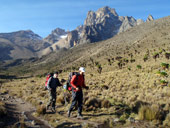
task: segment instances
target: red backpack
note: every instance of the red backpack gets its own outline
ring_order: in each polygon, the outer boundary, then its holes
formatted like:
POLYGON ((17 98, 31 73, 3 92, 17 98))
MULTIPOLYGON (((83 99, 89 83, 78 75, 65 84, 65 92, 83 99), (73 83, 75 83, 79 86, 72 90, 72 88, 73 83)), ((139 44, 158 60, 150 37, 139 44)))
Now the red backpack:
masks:
POLYGON ((71 91, 73 90, 71 89, 74 89, 71 84, 72 83, 70 83, 73 76, 76 75, 76 82, 78 78, 78 75, 80 75, 79 72, 70 72, 69 75, 68 80, 66 86, 66 90, 71 91))
POLYGON ((47 88, 47 84, 50 77, 51 78, 53 75, 53 73, 49 73, 51 74, 47 74, 45 84, 45 88, 47 88))

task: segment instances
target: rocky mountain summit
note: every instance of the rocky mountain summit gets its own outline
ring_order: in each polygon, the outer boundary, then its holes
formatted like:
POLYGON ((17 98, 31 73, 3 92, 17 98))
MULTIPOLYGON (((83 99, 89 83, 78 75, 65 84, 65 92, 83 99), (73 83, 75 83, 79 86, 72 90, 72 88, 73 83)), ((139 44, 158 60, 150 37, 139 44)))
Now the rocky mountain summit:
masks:
POLYGON ((146 21, 147 22, 153 21, 154 19, 152 15, 149 15, 146 21))
POLYGON ((144 21, 140 19, 138 20, 134 19, 136 18, 125 16, 119 16, 115 10, 115 9, 110 8, 107 6, 102 8, 101 8, 96 11, 97 12, 90 11, 88 12, 87 17, 85 20, 83 30, 80 37, 80 43, 83 42, 95 42, 108 39, 121 32, 123 32, 132 27, 144 23, 144 21))

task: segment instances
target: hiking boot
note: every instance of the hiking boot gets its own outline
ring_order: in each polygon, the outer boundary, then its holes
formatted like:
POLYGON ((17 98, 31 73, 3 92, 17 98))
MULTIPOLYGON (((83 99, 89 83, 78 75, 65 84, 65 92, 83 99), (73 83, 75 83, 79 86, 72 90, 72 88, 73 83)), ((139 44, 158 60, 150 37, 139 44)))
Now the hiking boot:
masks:
POLYGON ((67 114, 68 117, 70 117, 71 113, 71 111, 68 111, 67 114))
POLYGON ((78 112, 77 118, 79 119, 83 119, 83 115, 79 113, 78 112))

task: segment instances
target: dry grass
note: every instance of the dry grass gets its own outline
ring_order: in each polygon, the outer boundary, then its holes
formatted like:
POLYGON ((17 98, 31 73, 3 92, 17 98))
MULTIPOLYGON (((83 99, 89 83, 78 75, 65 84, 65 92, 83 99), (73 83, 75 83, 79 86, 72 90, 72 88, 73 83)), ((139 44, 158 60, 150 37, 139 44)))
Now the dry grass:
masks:
POLYGON ((42 115, 46 114, 46 107, 43 105, 41 105, 37 107, 36 111, 38 115, 42 115))
POLYGON ((170 112, 166 117, 165 121, 163 123, 164 127, 170 127, 170 112))
POLYGON ((5 116, 7 113, 7 109, 6 111, 5 105, 1 100, 0 103, 0 116, 1 118, 5 116))
POLYGON ((140 110, 139 108, 138 116, 139 120, 146 120, 150 121, 155 120, 161 120, 162 115, 161 114, 161 110, 159 106, 158 105, 154 105, 150 106, 146 105, 145 106, 141 106, 140 110))

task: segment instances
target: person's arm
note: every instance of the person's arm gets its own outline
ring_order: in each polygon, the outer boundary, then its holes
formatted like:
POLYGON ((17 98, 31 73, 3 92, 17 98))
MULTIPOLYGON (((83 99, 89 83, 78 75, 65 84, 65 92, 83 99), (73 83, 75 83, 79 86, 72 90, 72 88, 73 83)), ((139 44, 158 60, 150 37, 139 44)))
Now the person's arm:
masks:
POLYGON ((83 78, 83 86, 82 87, 86 89, 89 89, 88 85, 87 87, 85 83, 85 78, 83 78))
POLYGON ((63 86, 60 82, 58 78, 56 79, 58 79, 57 82, 57 86, 63 86))
POLYGON ((53 77, 49 78, 47 85, 47 89, 51 90, 49 89, 51 89, 50 84, 52 78, 53 77))
POLYGON ((77 87, 75 84, 76 80, 76 76, 75 74, 72 78, 70 84, 71 82, 72 87, 76 89, 77 87))

